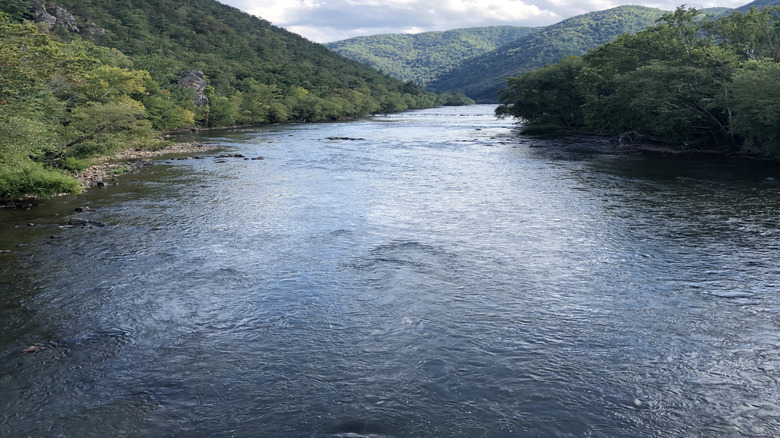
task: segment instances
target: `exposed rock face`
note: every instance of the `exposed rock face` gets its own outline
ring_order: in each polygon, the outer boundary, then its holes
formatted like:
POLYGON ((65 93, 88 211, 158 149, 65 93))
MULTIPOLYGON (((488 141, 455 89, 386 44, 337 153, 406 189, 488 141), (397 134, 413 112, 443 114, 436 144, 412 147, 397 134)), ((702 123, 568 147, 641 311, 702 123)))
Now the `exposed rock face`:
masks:
POLYGON ((209 103, 208 97, 205 95, 204 91, 207 85, 203 72, 198 70, 186 70, 181 73, 179 84, 183 87, 195 89, 196 94, 194 100, 195 106, 200 107, 206 105, 209 103))
POLYGON ((50 29, 56 26, 62 26, 72 33, 79 33, 79 28, 77 27, 76 18, 66 10, 58 6, 51 5, 47 8, 41 0, 31 0, 30 2, 33 8, 34 22, 44 22, 50 29))

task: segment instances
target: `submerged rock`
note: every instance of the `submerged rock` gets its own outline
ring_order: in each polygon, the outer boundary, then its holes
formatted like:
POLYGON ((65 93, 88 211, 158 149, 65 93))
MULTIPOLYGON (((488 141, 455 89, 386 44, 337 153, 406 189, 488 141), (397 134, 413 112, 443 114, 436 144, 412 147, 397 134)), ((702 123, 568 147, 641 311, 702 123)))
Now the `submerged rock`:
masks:
POLYGON ((67 225, 72 226, 79 226, 91 228, 96 227, 101 228, 107 226, 104 224, 99 222, 87 220, 73 217, 69 219, 69 220, 67 225))
POLYGON ((342 137, 335 136, 331 137, 327 137, 326 139, 328 140, 337 141, 356 141, 365 140, 364 138, 360 138, 342 137))

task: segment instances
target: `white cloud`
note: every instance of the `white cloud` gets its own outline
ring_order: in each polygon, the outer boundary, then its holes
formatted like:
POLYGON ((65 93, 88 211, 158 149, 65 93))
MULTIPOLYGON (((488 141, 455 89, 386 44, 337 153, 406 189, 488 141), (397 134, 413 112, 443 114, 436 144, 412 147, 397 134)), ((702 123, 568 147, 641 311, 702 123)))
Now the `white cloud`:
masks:
MULTIPOLYGON (((218 0, 270 21, 274 24, 318 42, 327 42, 356 36, 386 33, 413 33, 426 31, 497 25, 538 26, 551 24, 582 13, 606 9, 624 4, 614 0, 444 0, 436 2, 419 0, 218 0)), ((699 0, 686 2, 689 6, 704 7, 738 7, 750 0, 699 0)), ((670 10, 680 5, 682 0, 638 0, 630 3, 670 10)))

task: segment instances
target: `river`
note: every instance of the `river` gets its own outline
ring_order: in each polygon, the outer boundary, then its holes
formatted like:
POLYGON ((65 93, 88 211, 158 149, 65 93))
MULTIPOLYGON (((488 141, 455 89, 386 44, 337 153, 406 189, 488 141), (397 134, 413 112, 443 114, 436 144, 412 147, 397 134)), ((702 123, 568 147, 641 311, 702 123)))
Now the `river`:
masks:
POLYGON ((7 437, 631 437, 771 437, 780 432, 780 170, 769 163, 715 158, 613 153, 598 144, 522 138, 510 120, 495 120, 490 106, 423 110, 340 123, 285 125, 203 134, 199 139, 228 146, 230 152, 265 159, 213 158, 163 162, 140 174, 119 176, 120 184, 23 210, 1 210, 0 253, 0 436, 7 437), (71 216, 104 223, 107 227, 59 229, 71 216), (95 211, 74 213, 83 204, 95 211), (41 351, 23 353, 32 344, 41 351))

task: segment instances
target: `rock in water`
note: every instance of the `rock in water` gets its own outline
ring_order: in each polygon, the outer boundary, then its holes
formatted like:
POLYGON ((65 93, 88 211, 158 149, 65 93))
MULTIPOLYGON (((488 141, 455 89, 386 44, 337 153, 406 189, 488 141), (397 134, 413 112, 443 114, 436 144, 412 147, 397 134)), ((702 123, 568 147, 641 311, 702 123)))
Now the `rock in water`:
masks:
POLYGON ((72 226, 95 227, 101 228, 106 226, 105 224, 98 222, 87 220, 82 219, 73 217, 68 220, 68 225, 72 226))

